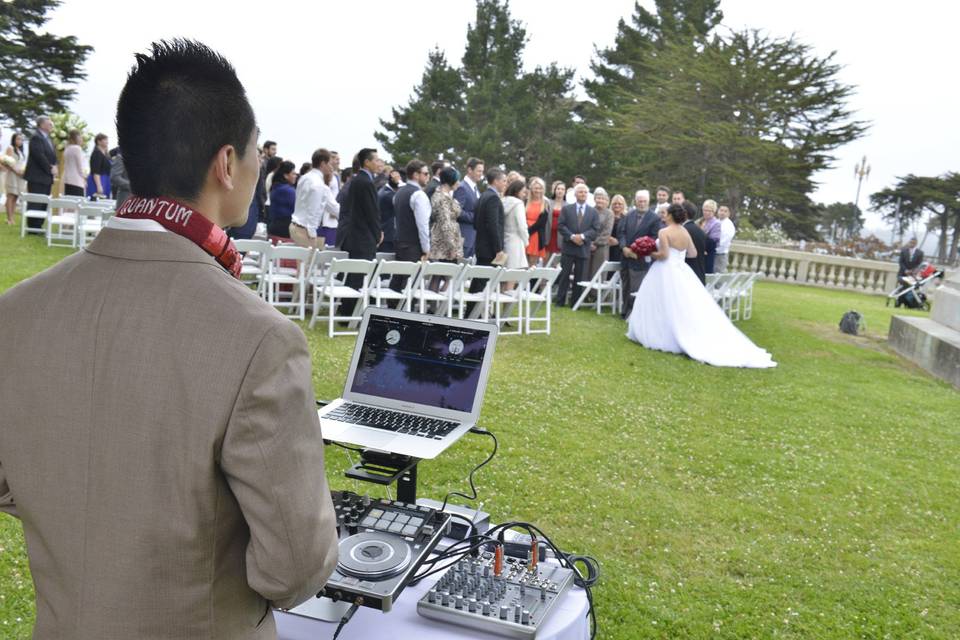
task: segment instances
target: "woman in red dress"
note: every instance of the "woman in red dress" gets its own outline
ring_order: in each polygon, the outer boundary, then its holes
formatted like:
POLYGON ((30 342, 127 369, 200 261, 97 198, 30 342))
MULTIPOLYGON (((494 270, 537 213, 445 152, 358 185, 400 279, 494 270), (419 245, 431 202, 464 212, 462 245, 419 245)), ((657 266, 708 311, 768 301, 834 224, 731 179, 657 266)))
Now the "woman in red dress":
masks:
POLYGON ((552 214, 550 229, 550 236, 545 248, 545 256, 548 260, 551 255, 560 253, 561 249, 559 245, 558 235, 557 231, 558 227, 560 212, 565 203, 565 195, 566 191, 565 182, 558 180, 553 182, 551 189, 552 200, 548 198, 547 202, 551 204, 552 214))

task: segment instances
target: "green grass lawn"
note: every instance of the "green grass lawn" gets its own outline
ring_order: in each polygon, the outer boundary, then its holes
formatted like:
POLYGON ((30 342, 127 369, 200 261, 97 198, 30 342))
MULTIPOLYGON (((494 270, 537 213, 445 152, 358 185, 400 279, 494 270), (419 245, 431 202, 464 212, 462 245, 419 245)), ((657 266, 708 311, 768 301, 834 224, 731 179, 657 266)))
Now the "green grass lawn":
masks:
MULTIPOLYGON (((595 592, 601 638, 960 638, 960 462, 960 393, 891 353, 884 342, 892 311, 881 297, 762 282, 756 288, 753 319, 738 325, 780 363, 774 370, 721 369, 639 347, 624 338, 625 323, 608 316, 558 309, 552 336, 504 337, 499 342, 481 423, 500 437, 501 454, 477 475, 482 502, 498 521, 520 518, 537 524, 565 549, 598 557, 604 574, 595 592), (841 315, 851 308, 865 314, 868 335, 847 337, 836 330, 841 315)), ((0 516, 0 638, 29 637, 33 612, 33 594, 20 526, 15 519, 0 516)), ((420 495, 436 497, 465 486, 465 474, 488 453, 489 439, 469 435, 440 458, 420 465, 420 495)), ((0 227, 0 291, 52 264, 69 252, 45 248, 39 238, 20 240, 10 227, 0 227)), ((318 398, 336 397, 341 391, 353 339, 329 339, 319 330, 307 333, 314 355, 314 382, 318 398)), ((351 464, 346 451, 328 449, 328 475, 334 488, 357 488, 341 474, 351 464)))

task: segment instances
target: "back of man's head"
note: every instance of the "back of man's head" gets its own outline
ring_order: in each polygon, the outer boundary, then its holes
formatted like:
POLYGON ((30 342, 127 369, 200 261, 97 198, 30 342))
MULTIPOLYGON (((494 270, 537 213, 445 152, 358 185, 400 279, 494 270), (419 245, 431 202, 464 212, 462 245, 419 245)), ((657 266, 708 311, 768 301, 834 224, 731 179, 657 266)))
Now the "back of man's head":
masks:
POLYGON ((320 148, 315 150, 311 158, 311 166, 314 168, 318 168, 325 162, 330 162, 332 156, 330 151, 329 151, 324 148, 320 148))
POLYGON ((506 175, 503 170, 497 167, 491 167, 487 169, 485 177, 487 183, 491 185, 496 180, 503 177, 506 175))
POLYGON ((430 171, 432 176, 437 176, 440 171, 445 168, 447 163, 442 160, 437 160, 431 163, 430 171))
POLYGON ((153 43, 150 54, 136 54, 137 65, 131 70, 118 102, 116 121, 118 139, 133 194, 146 197, 165 196, 188 200, 195 199, 202 191, 211 161, 222 147, 231 144, 243 158, 257 123, 243 87, 230 63, 208 47, 196 41, 177 39, 153 43))

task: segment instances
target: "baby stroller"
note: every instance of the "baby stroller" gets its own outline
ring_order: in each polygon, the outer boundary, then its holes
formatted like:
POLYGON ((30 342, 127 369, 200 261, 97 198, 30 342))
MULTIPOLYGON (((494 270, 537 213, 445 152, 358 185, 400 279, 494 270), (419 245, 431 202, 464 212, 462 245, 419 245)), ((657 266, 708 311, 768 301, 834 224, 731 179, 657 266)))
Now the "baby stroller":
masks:
POLYGON ((888 294, 886 302, 888 307, 891 300, 895 300, 895 307, 905 306, 911 309, 922 309, 930 311, 930 304, 923 289, 926 284, 937 278, 943 278, 944 271, 926 263, 915 275, 906 274, 898 278, 898 286, 888 294))

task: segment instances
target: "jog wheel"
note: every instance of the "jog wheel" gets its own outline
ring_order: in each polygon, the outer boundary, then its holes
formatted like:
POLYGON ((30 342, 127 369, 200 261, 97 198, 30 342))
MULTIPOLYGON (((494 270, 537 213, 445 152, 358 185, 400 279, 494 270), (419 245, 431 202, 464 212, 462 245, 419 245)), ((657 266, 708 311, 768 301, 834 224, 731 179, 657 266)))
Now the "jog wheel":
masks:
POLYGON ((409 545, 397 536, 376 532, 364 532, 349 537, 340 541, 338 568, 341 573, 363 579, 375 581, 385 579, 403 571, 410 564, 411 552, 409 545))

